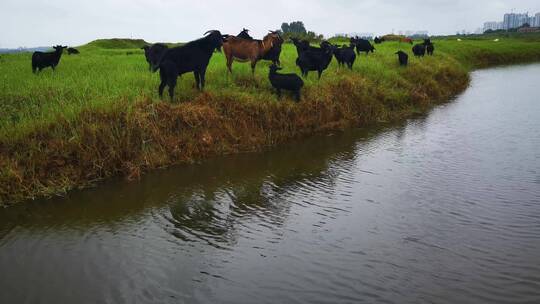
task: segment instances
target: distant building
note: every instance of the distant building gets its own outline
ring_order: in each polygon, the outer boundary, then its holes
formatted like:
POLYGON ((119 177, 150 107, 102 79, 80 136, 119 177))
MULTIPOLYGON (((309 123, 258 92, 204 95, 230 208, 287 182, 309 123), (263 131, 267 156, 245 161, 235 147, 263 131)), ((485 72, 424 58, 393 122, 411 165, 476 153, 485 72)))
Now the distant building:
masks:
POLYGON ((529 21, 529 18, 527 13, 523 14, 519 14, 511 13, 510 14, 506 14, 504 15, 503 24, 503 29, 507 30, 517 28, 521 26, 529 21))
POLYGON ((400 35, 403 35, 407 37, 419 37, 417 38, 427 37, 429 36, 429 32, 424 30, 416 31, 411 30, 408 30, 404 31, 398 31, 399 36, 400 35))
POLYGON ((527 13, 508 13, 504 15, 502 22, 491 21, 493 22, 485 22, 483 28, 484 32, 488 30, 496 31, 497 30, 505 30, 516 29, 521 27, 526 24, 528 24, 532 27, 540 27, 540 13, 536 13, 536 16, 531 16, 527 13))
POLYGON ((370 39, 375 36, 374 35, 373 33, 366 33, 356 32, 353 32, 349 33, 336 33, 335 36, 342 37, 355 37, 357 36, 364 39, 370 39))
POLYGON ((536 27, 540 27, 540 13, 537 13, 533 19, 534 19, 533 24, 531 24, 531 26, 536 27))
POLYGON ((362 32, 358 33, 351 33, 351 36, 357 36, 364 39, 370 39, 374 37, 374 34, 373 33, 365 32, 362 32), (352 35, 353 34, 355 35, 352 35))
POLYGON ((484 23, 483 31, 486 32, 484 31, 490 30, 494 31, 496 30, 500 30, 504 29, 503 24, 503 22, 488 22, 484 23))
POLYGON ((485 32, 489 30, 494 30, 495 24, 498 22, 492 21, 488 22, 484 22, 483 29, 484 33, 485 32))

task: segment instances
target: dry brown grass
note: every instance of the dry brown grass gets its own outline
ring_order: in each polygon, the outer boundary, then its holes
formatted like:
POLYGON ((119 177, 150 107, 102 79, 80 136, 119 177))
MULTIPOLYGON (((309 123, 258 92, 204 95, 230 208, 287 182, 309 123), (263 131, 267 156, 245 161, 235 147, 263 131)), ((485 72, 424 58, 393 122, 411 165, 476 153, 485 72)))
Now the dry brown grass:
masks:
POLYGON ((402 75, 406 81, 396 84, 408 92, 406 100, 371 80, 359 75, 351 75, 338 82, 326 83, 307 91, 302 102, 267 100, 255 100, 249 95, 215 95, 211 93, 202 93, 190 102, 174 104, 141 100, 131 107, 121 100, 113 108, 84 110, 74 122, 60 118, 46 127, 36 130, 24 137, 0 143, 0 202, 5 204, 35 197, 59 194, 76 187, 84 187, 111 176, 122 175, 129 179, 137 179, 147 170, 207 157, 211 155, 261 150, 284 141, 319 132, 340 130, 353 126, 363 126, 381 121, 397 119, 430 106, 437 101, 443 100, 467 87, 468 75, 461 69, 443 69, 424 71, 403 70, 402 75))

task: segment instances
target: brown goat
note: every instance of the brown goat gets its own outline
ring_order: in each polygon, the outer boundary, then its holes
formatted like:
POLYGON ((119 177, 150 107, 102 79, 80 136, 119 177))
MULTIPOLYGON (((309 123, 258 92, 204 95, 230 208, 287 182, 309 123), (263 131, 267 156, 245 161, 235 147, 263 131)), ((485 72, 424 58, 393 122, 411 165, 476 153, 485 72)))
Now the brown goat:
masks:
POLYGON ((400 38, 400 43, 403 42, 411 44, 413 44, 413 39, 411 38, 406 37, 404 38, 400 38))
POLYGON ((252 73, 254 73, 257 62, 262 59, 265 54, 281 39, 276 32, 270 32, 261 40, 251 40, 230 36, 223 41, 223 49, 227 62, 227 67, 230 73, 232 73, 232 64, 234 60, 241 62, 251 62, 252 73))

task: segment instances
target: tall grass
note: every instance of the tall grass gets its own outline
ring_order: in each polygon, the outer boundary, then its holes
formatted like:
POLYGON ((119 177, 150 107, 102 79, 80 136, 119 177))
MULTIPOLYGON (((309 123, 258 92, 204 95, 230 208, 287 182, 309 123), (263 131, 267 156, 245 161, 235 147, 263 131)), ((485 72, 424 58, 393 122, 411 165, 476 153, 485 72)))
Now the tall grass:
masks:
MULTIPOLYGON (((431 105, 463 90, 468 83, 468 70, 494 64, 540 60, 540 43, 515 39, 504 42, 443 40, 436 40, 436 56, 419 59, 411 58, 408 68, 399 67, 395 53, 399 49, 410 51, 410 45, 391 42, 378 45, 374 54, 360 56, 353 71, 338 68, 334 60, 319 82, 314 72, 306 79, 302 102, 296 104, 289 95, 279 102, 268 81, 268 62, 260 62, 253 77, 248 64, 234 63, 234 75, 227 75, 224 56, 215 52, 208 69, 206 90, 202 94, 195 89, 192 74, 186 74, 179 79, 174 101, 162 101, 157 97, 158 75, 150 73, 142 51, 138 48, 141 41, 96 41, 80 48, 81 54, 76 56, 64 55, 56 71, 45 70, 39 75, 32 75, 30 65, 30 54, 4 55, 0 67, 0 205, 39 196, 57 194, 119 173, 134 179, 146 170, 216 154, 259 150, 288 139, 326 130, 333 130, 396 119, 424 110, 431 105)), ((295 66, 296 50, 291 44, 284 44, 281 60, 285 72, 298 72, 295 66)))

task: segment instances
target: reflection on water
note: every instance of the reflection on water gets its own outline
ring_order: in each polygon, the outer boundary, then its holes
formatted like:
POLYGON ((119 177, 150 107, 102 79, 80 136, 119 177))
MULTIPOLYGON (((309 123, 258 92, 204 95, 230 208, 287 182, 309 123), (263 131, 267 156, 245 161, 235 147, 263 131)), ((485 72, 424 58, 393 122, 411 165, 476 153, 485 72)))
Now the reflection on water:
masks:
POLYGON ((540 65, 532 65, 481 71, 474 73, 472 88, 453 102, 437 108, 426 116, 413 119, 401 125, 322 136, 283 146, 266 153, 230 156, 156 172, 135 183, 114 181, 90 190, 72 193, 67 198, 33 202, 0 211, 0 287, 0 303, 128 303, 139 302, 182 303, 231 303, 360 302, 407 303, 430 302, 443 303, 540 302, 540 105, 536 99, 540 65))

